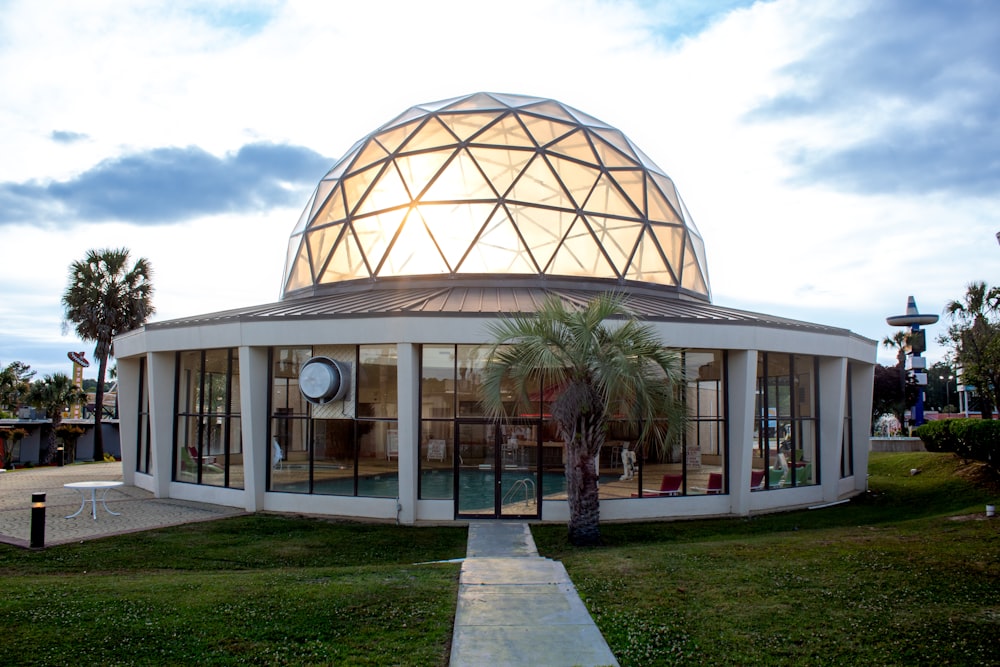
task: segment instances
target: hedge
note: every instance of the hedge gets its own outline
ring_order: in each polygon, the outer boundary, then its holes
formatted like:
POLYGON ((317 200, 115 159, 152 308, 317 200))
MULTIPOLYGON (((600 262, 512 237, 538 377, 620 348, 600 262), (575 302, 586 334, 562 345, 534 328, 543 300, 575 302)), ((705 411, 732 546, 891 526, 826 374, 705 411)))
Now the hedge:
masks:
POLYGON ((965 459, 986 462, 992 469, 997 469, 1000 464, 1000 420, 964 419, 948 419, 928 422, 915 429, 914 434, 922 440, 927 450, 934 452, 952 452, 965 459))

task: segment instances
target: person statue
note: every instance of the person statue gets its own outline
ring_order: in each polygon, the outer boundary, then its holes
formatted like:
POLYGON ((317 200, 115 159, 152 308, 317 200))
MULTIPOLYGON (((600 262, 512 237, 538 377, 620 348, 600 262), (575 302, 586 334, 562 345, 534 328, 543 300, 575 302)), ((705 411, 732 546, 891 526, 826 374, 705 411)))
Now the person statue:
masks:
POLYGON ((620 481, 625 481, 632 480, 634 477, 636 469, 636 452, 630 449, 627 442, 622 446, 621 455, 623 469, 623 474, 620 478, 620 481))

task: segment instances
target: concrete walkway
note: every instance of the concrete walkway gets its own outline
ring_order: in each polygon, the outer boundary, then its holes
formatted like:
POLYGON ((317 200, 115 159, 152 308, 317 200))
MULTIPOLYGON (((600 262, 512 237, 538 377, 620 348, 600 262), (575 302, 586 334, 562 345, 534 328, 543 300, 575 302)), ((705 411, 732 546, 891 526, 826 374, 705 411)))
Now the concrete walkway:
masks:
POLYGON ((561 563, 539 556, 526 523, 492 522, 470 522, 467 555, 461 571, 458 603, 451 653, 451 667, 544 665, 548 667, 619 665, 606 642, 588 613, 561 563))

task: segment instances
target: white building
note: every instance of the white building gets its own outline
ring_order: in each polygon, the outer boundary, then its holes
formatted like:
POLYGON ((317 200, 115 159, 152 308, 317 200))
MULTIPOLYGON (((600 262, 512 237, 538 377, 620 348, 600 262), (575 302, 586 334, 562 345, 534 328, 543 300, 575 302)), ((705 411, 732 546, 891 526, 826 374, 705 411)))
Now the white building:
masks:
POLYGON ((477 382, 490 341, 487 324, 505 312, 531 312, 548 294, 579 305, 601 291, 624 292, 630 307, 656 329, 665 345, 682 350, 691 423, 682 441, 639 451, 636 476, 623 480, 622 449, 636 448, 634 425, 613 422, 601 463, 602 519, 738 515, 833 502, 864 491, 876 343, 845 330, 712 305, 704 244, 671 179, 619 131, 558 101, 481 93, 412 108, 356 143, 320 182, 290 237, 280 302, 147 325, 116 339, 123 463, 127 482, 170 497, 262 510, 397 520, 404 523, 510 516, 566 521, 562 450, 547 414, 546 388, 538 387, 537 407, 508 425, 489 422, 478 405, 477 382))

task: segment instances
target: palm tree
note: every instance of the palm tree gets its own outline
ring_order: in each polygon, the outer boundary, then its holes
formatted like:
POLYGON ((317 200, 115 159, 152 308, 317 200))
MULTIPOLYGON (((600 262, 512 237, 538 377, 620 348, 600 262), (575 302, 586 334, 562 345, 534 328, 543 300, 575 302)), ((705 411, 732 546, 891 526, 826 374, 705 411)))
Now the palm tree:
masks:
POLYGON ((105 380, 109 356, 113 355, 112 343, 115 336, 139 327, 155 312, 152 302, 152 267, 146 258, 139 258, 133 265, 129 265, 129 250, 123 249, 90 250, 83 261, 76 261, 71 265, 69 284, 62 298, 66 323, 73 323, 77 334, 82 340, 95 342, 95 357, 99 363, 95 402, 94 459, 103 459, 103 443, 101 427, 105 380))
POLYGON ((61 373, 57 373, 50 375, 45 375, 43 379, 32 384, 28 394, 28 402, 33 406, 45 409, 51 420, 51 424, 45 454, 41 458, 41 463, 49 463, 53 458, 56 451, 56 431, 62 421, 62 411, 68 407, 86 400, 86 395, 80 388, 75 385, 70 377, 61 373))
POLYGON ((997 404, 1000 387, 1000 324, 990 317, 1000 313, 1000 287, 990 287, 983 281, 969 283, 963 300, 954 300, 945 305, 945 312, 953 322, 946 335, 942 336, 943 342, 951 342, 954 346, 965 377, 976 385, 983 400, 982 415, 983 419, 992 419, 993 407, 997 404))
POLYGON ((597 461, 612 416, 625 415, 641 428, 640 442, 648 443, 651 438, 662 451, 681 434, 687 413, 681 395, 682 372, 679 354, 662 347, 651 328, 638 322, 620 295, 602 294, 578 309, 572 309, 555 295, 545 300, 536 314, 510 315, 489 327, 495 339, 482 378, 482 404, 487 415, 495 419, 509 418, 500 389, 512 382, 522 405, 537 386, 555 389, 551 412, 567 451, 565 469, 569 507, 569 540, 576 545, 591 545, 600 543, 597 461), (608 319, 622 319, 611 326, 608 319))

